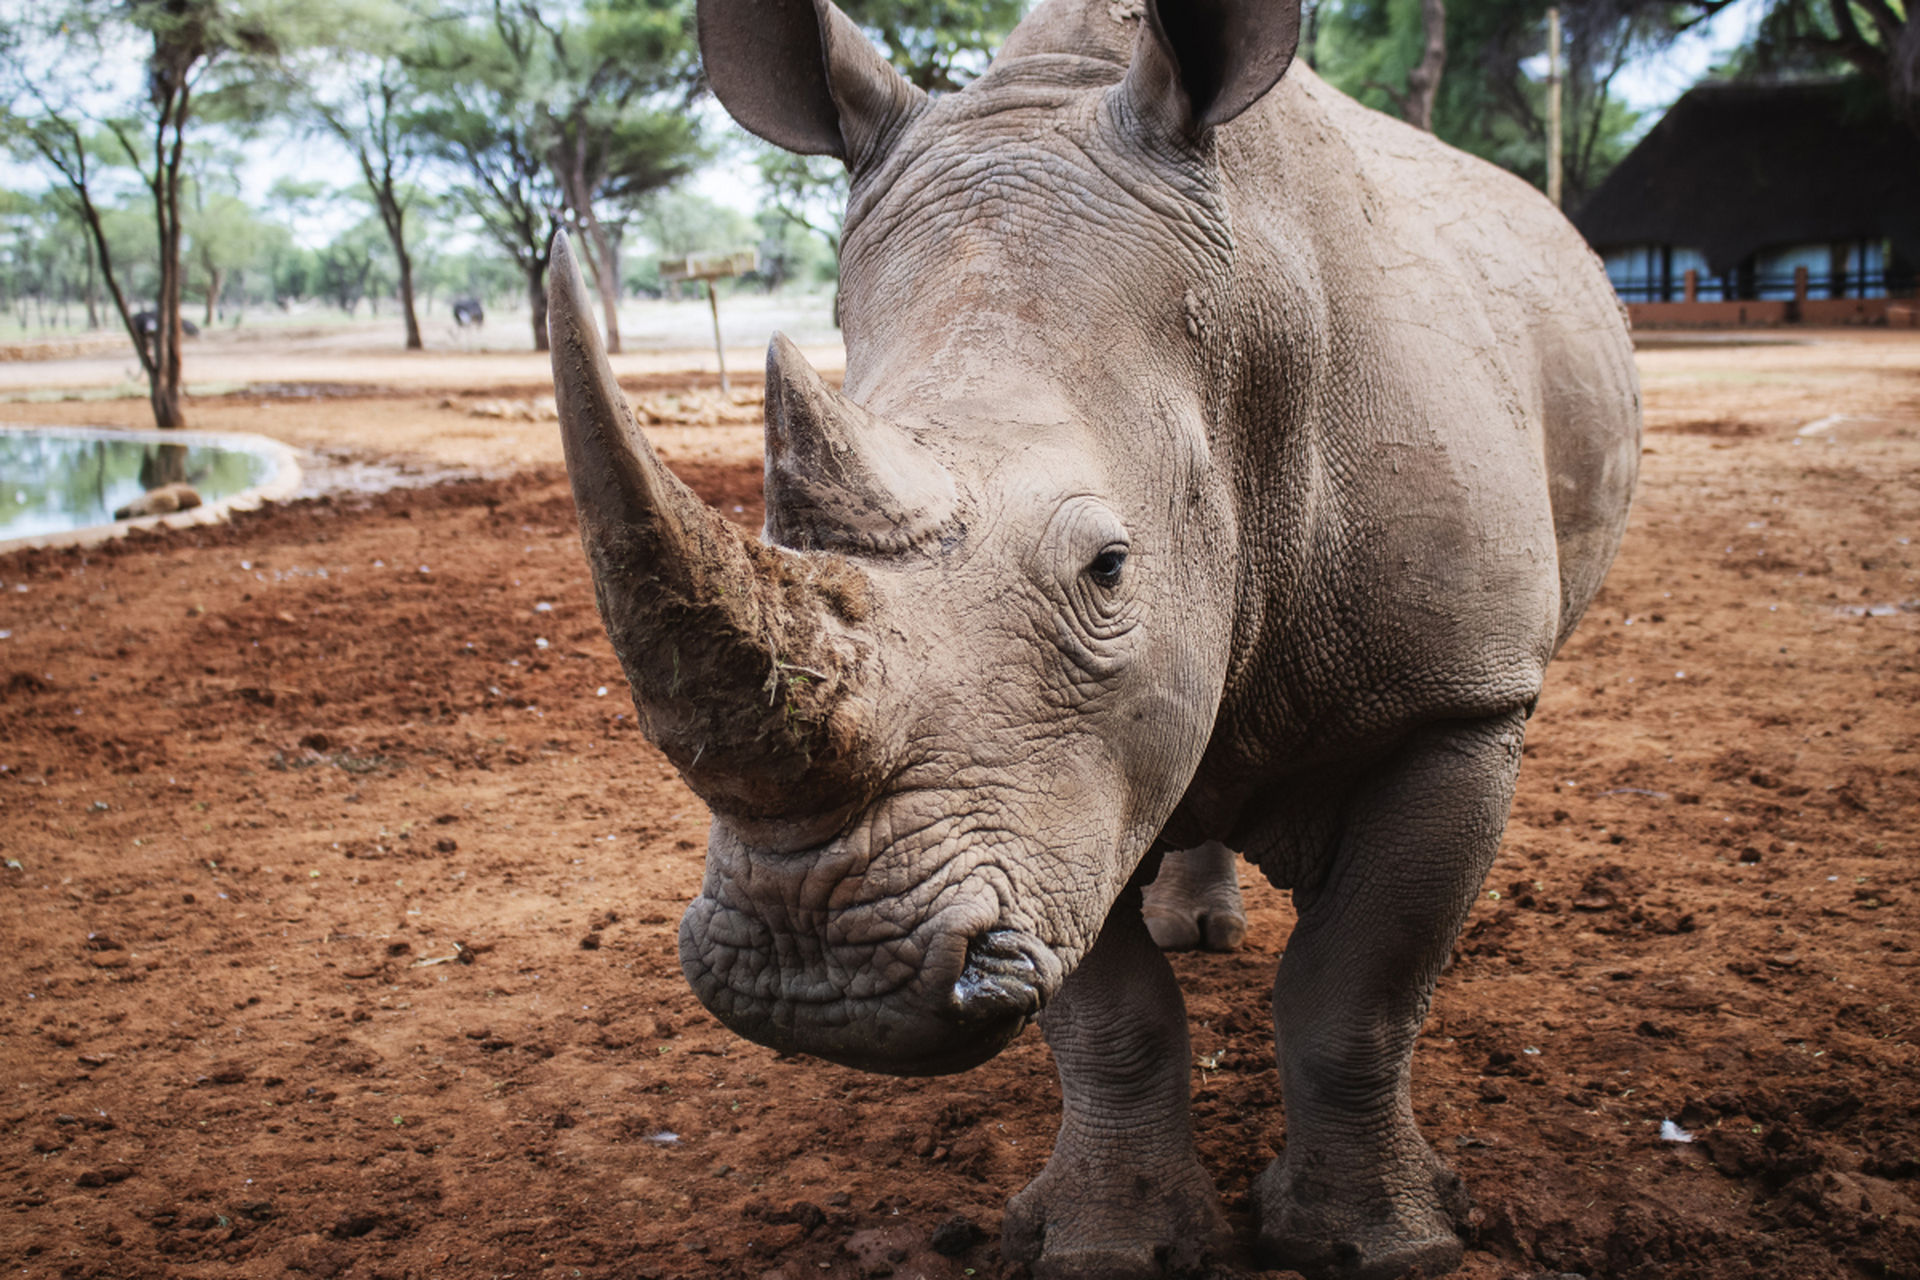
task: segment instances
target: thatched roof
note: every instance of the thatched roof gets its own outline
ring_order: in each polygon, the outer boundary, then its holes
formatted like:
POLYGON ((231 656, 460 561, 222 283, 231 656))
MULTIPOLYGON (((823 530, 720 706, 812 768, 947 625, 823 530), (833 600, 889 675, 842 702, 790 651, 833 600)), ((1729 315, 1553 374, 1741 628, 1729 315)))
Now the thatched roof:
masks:
POLYGON ((1696 87, 1681 98, 1584 204, 1572 220, 1597 250, 1640 244, 1666 244, 1700 250, 1714 273, 1730 270, 1749 254, 1773 245, 1890 239, 1905 260, 1920 263, 1920 140, 1884 111, 1862 111, 1859 93, 1843 82, 1775 84, 1713 84, 1696 87))

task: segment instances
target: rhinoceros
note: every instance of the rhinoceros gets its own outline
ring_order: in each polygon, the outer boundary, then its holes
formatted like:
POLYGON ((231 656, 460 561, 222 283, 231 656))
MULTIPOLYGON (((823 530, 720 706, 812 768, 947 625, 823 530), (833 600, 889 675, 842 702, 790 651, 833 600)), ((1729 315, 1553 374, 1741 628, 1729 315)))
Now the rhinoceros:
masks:
POLYGON ((1006 1209, 1001 1248, 1042 1275, 1157 1275, 1251 1246, 1263 1263, 1324 1275, 1381 1277, 1457 1266, 1466 1191, 1417 1129, 1409 1097, 1410 1054, 1453 941, 1497 851, 1545 668, 1596 592, 1623 532, 1639 460, 1639 393, 1625 324, 1600 264, 1554 207, 1518 180, 1339 95, 1293 59, 1300 14, 1291 0, 1045 0, 965 89, 931 98, 905 81, 829 0, 699 0, 699 37, 712 90, 745 129, 792 151, 840 157, 851 173, 841 272, 846 374, 837 390, 776 334, 766 365, 765 526, 757 540, 722 520, 661 464, 617 388, 567 244, 556 244, 549 327, 565 451, 598 603, 648 735, 713 812, 704 879, 679 928, 680 963, 699 1000, 731 1030, 773 1048, 898 1075, 955 1072, 985 1061, 1037 1020, 1058 1066, 1065 1114, 1049 1163, 1006 1209), (1166 852, 1211 841, 1240 850, 1299 911, 1271 992, 1287 1144, 1251 1190, 1258 1238, 1236 1245, 1191 1138, 1187 1017, 1173 970, 1142 922, 1142 894, 1166 852))

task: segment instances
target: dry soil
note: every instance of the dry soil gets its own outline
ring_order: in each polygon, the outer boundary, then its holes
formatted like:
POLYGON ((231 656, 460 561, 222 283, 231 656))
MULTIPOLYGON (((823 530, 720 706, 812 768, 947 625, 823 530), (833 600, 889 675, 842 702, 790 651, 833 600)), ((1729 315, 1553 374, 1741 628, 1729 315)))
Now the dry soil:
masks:
MULTIPOLYGON (((705 812, 640 735, 593 605, 551 423, 473 418, 468 399, 541 393, 513 380, 372 394, 265 387, 189 405, 197 426, 260 430, 348 461, 402 458, 461 477, 389 494, 333 492, 204 527, 0 558, 0 937, 0 1258, 14 1275, 84 1277, 1003 1277, 996 1241, 1004 1201, 1043 1165, 1054 1131, 1058 1090, 1037 1034, 963 1077, 897 1081, 776 1054, 727 1035, 690 997, 675 962, 675 924, 700 877, 705 812)), ((1415 1062, 1416 1114, 1478 1201, 1464 1276, 1920 1277, 1920 1007, 1915 536, 1920 534, 1920 336, 1833 334, 1795 345, 1660 345, 1642 351, 1649 427, 1642 492, 1614 574, 1549 676, 1503 851, 1444 978, 1415 1062)), ((1285 1139, 1266 1002, 1290 907, 1246 870, 1253 937, 1239 954, 1177 957, 1194 1027, 1193 1102, 1202 1153, 1245 1240, 1248 1184, 1285 1139)), ((759 522, 759 467, 733 428, 688 428, 678 464, 695 487, 744 525, 759 522)), ((0 406, 6 420, 140 421, 137 401, 0 406)))

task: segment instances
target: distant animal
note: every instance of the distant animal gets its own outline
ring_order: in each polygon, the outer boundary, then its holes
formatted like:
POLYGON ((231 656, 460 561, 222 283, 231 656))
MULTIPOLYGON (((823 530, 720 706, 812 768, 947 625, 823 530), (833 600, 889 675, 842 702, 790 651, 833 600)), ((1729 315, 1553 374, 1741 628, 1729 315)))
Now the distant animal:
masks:
MULTIPOLYGON (((131 321, 144 342, 151 342, 159 329, 159 317, 156 311, 149 309, 134 313, 131 321)), ((188 319, 182 316, 181 326, 184 337, 197 338, 200 332, 198 326, 188 319)))
MULTIPOLYGON (((713 811, 705 877, 680 926, 680 963, 700 1001, 732 1030, 774 1048, 898 1075, 957 1072, 987 1059, 1037 1019, 1059 1067, 1066 1116, 1046 1167, 1007 1207, 1002 1250, 1040 1275, 1145 1276, 1197 1268, 1232 1247, 1229 1225, 1190 1135, 1188 1022, 1174 973, 1143 921, 1143 892, 1169 851, 1221 841, 1291 893, 1299 915, 1271 992, 1287 1147, 1247 1191, 1261 1261, 1323 1277, 1433 1276, 1459 1264, 1469 1197, 1414 1122, 1409 1061, 1440 970, 1497 851, 1545 668, 1599 588, 1626 523, 1641 448, 1638 387, 1626 325, 1600 263, 1555 208, 1522 181, 1344 98, 1296 62, 1297 0, 1044 0, 968 87, 933 99, 911 86, 827 0, 698 0, 704 66, 716 96, 745 128, 792 151, 839 156, 851 174, 841 273, 847 369, 837 390, 777 334, 766 361, 766 521, 759 541, 738 532, 661 465, 614 378, 565 237, 554 245, 549 331, 567 461, 599 604, 647 733, 713 811)), ((1211 849, 1186 861, 1190 912, 1237 866, 1211 849)))
POLYGON ((452 306, 452 315, 457 326, 463 328, 484 325, 484 313, 481 303, 476 299, 467 298, 455 301, 452 306))
POLYGON ((201 496, 190 484, 175 482, 149 491, 140 498, 115 510, 114 519, 119 520, 178 512, 198 507, 204 502, 201 496))

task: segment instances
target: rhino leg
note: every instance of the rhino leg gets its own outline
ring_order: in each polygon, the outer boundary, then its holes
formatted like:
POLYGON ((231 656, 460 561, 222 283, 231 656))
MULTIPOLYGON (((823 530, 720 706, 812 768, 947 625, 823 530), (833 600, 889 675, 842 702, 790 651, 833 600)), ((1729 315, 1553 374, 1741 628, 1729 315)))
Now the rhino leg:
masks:
POLYGON ((1154 1277, 1196 1269, 1208 1254, 1224 1252, 1230 1238, 1213 1183, 1194 1153, 1189 1114, 1190 1053, 1185 1006, 1172 969, 1143 924, 1138 887, 1130 887, 1116 902, 1095 945, 1042 1014, 1042 1028, 1056 1061, 1063 1090, 1063 1123, 1044 1171, 1009 1203, 1003 1227, 1003 1252, 1010 1261, 1029 1263, 1036 1277, 1154 1277))
POLYGON ((1417 1131, 1409 1094, 1411 1051, 1430 1004, 1435 981, 1494 857, 1508 812, 1525 732, 1519 713, 1491 720, 1430 726, 1371 773, 1346 804, 1327 878, 1310 893, 1296 893, 1299 920, 1275 979, 1273 1010, 1288 1134, 1285 1152, 1259 1177, 1255 1190, 1259 1254, 1265 1264, 1343 1280, 1388 1280, 1417 1265, 1430 1277, 1454 1269, 1464 1256, 1458 1232, 1471 1205, 1462 1183, 1417 1131))
POLYGON ((1217 952, 1236 951, 1249 931, 1239 887, 1238 858, 1234 851, 1215 840, 1190 849, 1166 853, 1158 876, 1145 891, 1143 915, 1154 942, 1164 950, 1189 950, 1199 948, 1217 952))

